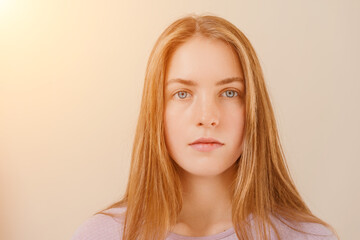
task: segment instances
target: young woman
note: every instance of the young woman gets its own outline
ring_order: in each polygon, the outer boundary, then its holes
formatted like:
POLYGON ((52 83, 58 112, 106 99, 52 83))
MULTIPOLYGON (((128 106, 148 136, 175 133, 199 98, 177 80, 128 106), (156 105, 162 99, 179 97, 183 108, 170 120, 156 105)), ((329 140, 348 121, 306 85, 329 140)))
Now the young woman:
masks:
POLYGON ((259 62, 253 47, 243 33, 232 24, 221 17, 192 15, 175 21, 161 34, 152 51, 147 66, 140 113, 133 147, 130 174, 126 191, 122 200, 87 220, 74 234, 73 240, 91 239, 95 240, 106 239, 112 240, 187 239, 209 240, 216 239, 337 239, 336 234, 332 227, 312 214, 297 191, 289 174, 279 139, 274 115, 259 62))

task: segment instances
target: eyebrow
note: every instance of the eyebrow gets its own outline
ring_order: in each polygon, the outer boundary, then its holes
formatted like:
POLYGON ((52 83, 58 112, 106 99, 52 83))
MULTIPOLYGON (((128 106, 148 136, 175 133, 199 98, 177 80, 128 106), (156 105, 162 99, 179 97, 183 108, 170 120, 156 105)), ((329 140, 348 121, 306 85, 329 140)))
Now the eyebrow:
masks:
MULTIPOLYGON (((199 85, 195 82, 191 80, 187 80, 179 78, 174 78, 176 79, 172 79, 168 81, 167 80, 166 86, 172 83, 180 83, 186 85, 192 86, 196 86, 199 85)), ((238 82, 243 83, 243 78, 239 77, 231 77, 220 80, 216 84, 216 86, 219 86, 227 84, 234 82, 238 82)))

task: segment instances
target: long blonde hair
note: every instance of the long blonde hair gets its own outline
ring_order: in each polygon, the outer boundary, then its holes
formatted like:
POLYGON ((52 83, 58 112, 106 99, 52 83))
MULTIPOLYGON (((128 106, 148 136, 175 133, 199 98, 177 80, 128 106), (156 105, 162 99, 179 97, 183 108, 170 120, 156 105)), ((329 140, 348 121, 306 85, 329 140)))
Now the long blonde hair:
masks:
POLYGON ((221 40, 228 44, 236 51, 243 69, 246 93, 246 113, 244 143, 243 152, 236 163, 237 173, 231 188, 232 194, 232 220, 234 228, 239 239, 254 239, 248 219, 249 215, 253 216, 255 230, 260 239, 269 239, 269 225, 273 228, 279 239, 279 235, 271 220, 269 215, 280 216, 288 220, 319 223, 334 231, 332 227, 320 219, 313 215, 300 196, 290 176, 278 135, 277 127, 273 111, 264 80, 263 73, 256 54, 248 39, 238 28, 223 18, 209 15, 202 16, 196 15, 189 15, 174 22, 160 35, 150 55, 147 66, 140 110, 132 152, 130 171, 126 192, 121 200, 107 208, 126 206, 125 222, 122 236, 124 240, 133 240, 164 239, 175 224, 182 205, 181 183, 176 165, 170 157, 165 143, 164 132, 164 83, 168 61, 172 54, 179 46, 195 35, 201 35, 209 38, 221 40))

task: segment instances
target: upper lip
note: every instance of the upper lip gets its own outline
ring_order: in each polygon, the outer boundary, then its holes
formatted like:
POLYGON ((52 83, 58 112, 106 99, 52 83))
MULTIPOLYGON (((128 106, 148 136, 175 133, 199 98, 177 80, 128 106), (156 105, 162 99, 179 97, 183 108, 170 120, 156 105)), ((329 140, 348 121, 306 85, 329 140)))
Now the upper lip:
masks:
POLYGON ((202 137, 200 138, 195 141, 191 143, 190 144, 190 145, 194 144, 203 143, 212 143, 225 144, 221 142, 214 138, 210 138, 212 137, 208 138, 202 137))

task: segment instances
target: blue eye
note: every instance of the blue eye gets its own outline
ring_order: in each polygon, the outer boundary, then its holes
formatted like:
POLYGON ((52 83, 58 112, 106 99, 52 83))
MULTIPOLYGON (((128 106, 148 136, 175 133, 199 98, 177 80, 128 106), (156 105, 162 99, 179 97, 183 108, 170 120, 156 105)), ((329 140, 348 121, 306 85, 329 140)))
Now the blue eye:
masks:
POLYGON ((185 99, 186 95, 187 93, 188 95, 188 93, 184 91, 180 91, 175 94, 175 95, 179 96, 180 99, 185 99))
MULTIPOLYGON (((239 95, 237 91, 232 90, 228 90, 226 91, 221 95, 223 95, 225 93, 228 98, 233 98, 239 95)), ((189 93, 185 91, 180 91, 174 94, 174 95, 179 97, 179 99, 186 99, 187 95, 189 95, 189 93)))
POLYGON ((229 93, 231 94, 226 94, 229 98, 233 98, 235 95, 238 96, 238 92, 237 92, 233 90, 228 90, 223 93, 229 93))

